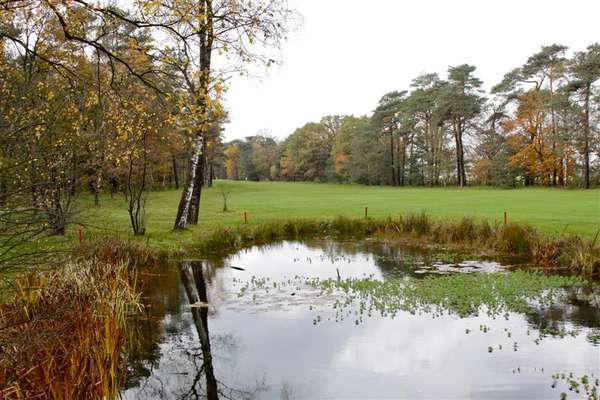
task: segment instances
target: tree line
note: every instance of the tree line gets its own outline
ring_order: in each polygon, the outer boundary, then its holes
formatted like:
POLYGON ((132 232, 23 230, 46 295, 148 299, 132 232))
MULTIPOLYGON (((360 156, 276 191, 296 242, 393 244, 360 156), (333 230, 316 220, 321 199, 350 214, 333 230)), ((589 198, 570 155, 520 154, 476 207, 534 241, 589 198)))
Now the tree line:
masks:
POLYGON ((229 179, 348 182, 372 185, 419 186, 456 185, 462 187, 468 184, 508 186, 526 186, 535 185, 588 188, 600 184, 600 94, 597 83, 600 79, 600 44, 595 43, 567 58, 567 47, 555 44, 543 47, 504 77, 489 93, 483 93, 481 80, 477 78, 475 66, 466 64, 450 67, 444 78, 436 73, 424 73, 413 79, 409 90, 393 91, 384 95, 369 116, 326 116, 319 121, 307 123, 280 143, 262 134, 224 144, 222 153, 223 163, 218 175, 229 179))

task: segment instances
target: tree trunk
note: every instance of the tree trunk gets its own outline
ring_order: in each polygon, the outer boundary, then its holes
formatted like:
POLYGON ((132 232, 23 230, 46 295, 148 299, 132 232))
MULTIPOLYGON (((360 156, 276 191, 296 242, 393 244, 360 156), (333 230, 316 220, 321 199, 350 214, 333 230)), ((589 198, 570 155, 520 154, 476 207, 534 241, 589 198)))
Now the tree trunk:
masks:
MULTIPOLYGON (((550 81, 550 93, 551 111, 552 145, 552 149, 553 155, 556 155, 556 139, 557 135, 556 122, 555 110, 553 96, 554 96, 553 83, 552 73, 551 72, 550 81)), ((552 186, 557 186, 558 170, 555 162, 554 164, 552 174, 552 186)))
POLYGON ((588 83, 586 87, 585 102, 584 107, 585 117, 584 126, 584 181, 585 189, 590 189, 590 164, 589 147, 590 125, 590 115, 589 107, 591 92, 591 84, 588 83))
POLYGON ((8 193, 8 186, 5 178, 0 176, 0 207, 4 207, 6 204, 8 196, 7 191, 8 193))
POLYGON ((435 175, 436 173, 436 146, 434 138, 434 133, 431 120, 427 119, 425 123, 425 127, 426 137, 429 142, 426 146, 427 152, 427 163, 428 165, 427 174, 423 174, 425 180, 428 180, 428 186, 433 187, 436 183, 435 175))
POLYGON ((96 165, 95 177, 93 186, 94 196, 94 205, 97 207, 101 206, 100 205, 100 194, 102 182, 102 172, 100 167, 96 165))
MULTIPOLYGON (((555 187, 557 186, 558 180, 558 169, 556 165, 556 163, 554 163, 552 175, 552 186, 555 187)), ((552 146, 552 150, 553 154, 555 154, 556 148, 556 144, 554 139, 553 138, 552 146)))
POLYGON ((147 135, 144 134, 142 141, 143 148, 142 149, 141 168, 137 167, 132 153, 129 157, 129 168, 128 172, 126 190, 129 194, 129 202, 128 211, 134 235, 144 235, 146 230, 145 225, 145 203, 144 194, 146 186, 146 182, 148 162, 147 157, 148 153, 147 146, 147 135))
POLYGON ((111 199, 114 199, 114 196, 117 192, 118 194, 119 187, 119 183, 116 177, 113 176, 109 178, 110 186, 110 191, 111 199))
POLYGON ((184 229, 188 222, 190 209, 192 206, 192 198, 197 180, 198 164, 201 163, 201 156, 203 149, 203 139, 201 133, 197 133, 194 142, 194 149, 189 164, 189 171, 184 189, 180 201, 176 218, 174 229, 184 229))
POLYGON ((198 223, 198 219, 200 206, 201 194, 205 179, 204 173, 205 169, 204 155, 200 154, 200 159, 197 165, 196 178, 192 195, 192 199, 187 223, 195 225, 198 223))
POLYGON ((37 166, 33 161, 30 170, 30 180, 31 184, 30 188, 31 198, 31 204, 32 208, 37 209, 39 206, 39 200, 38 185, 40 185, 40 182, 38 182, 37 166))
POLYGON ((559 163, 561 167, 561 172, 558 176, 558 181, 557 185, 560 186, 564 186, 564 171, 562 171, 562 169, 564 165, 564 153, 563 156, 560 158, 559 163))
MULTIPOLYGON (((409 174, 408 183, 409 185, 413 185, 415 184, 414 175, 414 168, 413 170, 414 162, 414 145, 413 141, 410 142, 409 157, 410 162, 409 169, 409 174)), ((423 178, 423 184, 425 184, 425 175, 423 178)))
POLYGON ((173 153, 172 157, 172 161, 173 177, 176 190, 177 189, 179 189, 179 176, 177 164, 177 160, 175 155, 173 153))
POLYGON ((393 131, 390 131, 390 147, 391 165, 392 181, 392 185, 395 186, 397 185, 397 179, 395 166, 395 162, 394 152, 395 154, 394 144, 393 131))
POLYGON ((400 186, 405 186, 405 177, 406 155, 407 147, 406 138, 407 137, 403 136, 398 156, 400 160, 399 159, 398 166, 399 171, 398 169, 399 182, 400 186))
POLYGON ((74 151, 72 158, 71 175, 70 194, 71 196, 75 196, 77 187, 78 175, 78 165, 77 158, 74 151))
POLYGON ((457 175, 457 185, 460 187, 466 187, 466 176, 464 164, 464 152, 462 140, 462 125, 461 121, 455 121, 454 124, 456 151, 457 175))
POLYGON ((214 174, 214 164, 212 160, 211 161, 209 164, 208 179, 208 187, 212 187, 213 186, 214 174))

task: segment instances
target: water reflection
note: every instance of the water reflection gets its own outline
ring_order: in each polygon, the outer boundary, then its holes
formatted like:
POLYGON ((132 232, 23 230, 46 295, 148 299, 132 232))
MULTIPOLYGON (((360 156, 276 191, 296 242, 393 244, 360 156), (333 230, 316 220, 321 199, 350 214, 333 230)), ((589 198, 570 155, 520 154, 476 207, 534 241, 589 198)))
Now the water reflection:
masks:
POLYGON ((181 279, 187 296, 197 333, 201 344, 202 358, 200 363, 195 362, 198 357, 192 356, 196 368, 196 372, 190 389, 180 398, 200 398, 198 392, 201 379, 203 375, 206 383, 206 398, 209 400, 218 400, 218 391, 217 382, 214 373, 208 326, 208 300, 202 262, 182 262, 179 267, 181 279))
POLYGON ((378 279, 407 277, 426 266, 435 269, 435 263, 460 264, 466 256, 374 242, 325 242, 304 244, 292 242, 246 250, 225 259, 182 263, 146 276, 145 297, 149 305, 147 317, 140 321, 140 347, 132 356, 128 388, 122 393, 125 399, 217 399, 401 398, 406 399, 503 398, 558 399, 564 387, 552 388, 552 374, 572 372, 576 376, 600 372, 600 348, 597 344, 600 316, 598 304, 590 300, 590 288, 566 291, 564 297, 549 307, 533 306, 527 314, 510 314, 509 319, 481 316, 462 319, 452 315, 437 316, 400 313, 393 319, 375 315, 356 326, 352 317, 336 324, 331 299, 319 297, 317 293, 270 286, 261 297, 239 296, 240 282, 255 277, 268 277, 270 283, 296 276, 311 276, 323 278, 373 276, 378 279), (319 314, 323 321, 315 326, 311 322, 319 314), (560 331, 577 332, 561 337, 560 331))
POLYGON ((263 387, 259 381, 253 388, 247 387, 243 389, 228 386, 225 382, 219 380, 215 373, 213 354, 214 348, 221 354, 234 353, 237 345, 235 337, 231 334, 211 335, 209 331, 209 315, 216 315, 216 309, 209 305, 209 292, 222 289, 223 285, 217 273, 222 266, 222 262, 185 261, 176 265, 177 273, 173 267, 147 277, 145 296, 148 302, 146 306, 147 316, 137 321, 141 340, 132 350, 127 388, 121 395, 126 399, 205 399, 209 400, 228 399, 250 399, 263 387))

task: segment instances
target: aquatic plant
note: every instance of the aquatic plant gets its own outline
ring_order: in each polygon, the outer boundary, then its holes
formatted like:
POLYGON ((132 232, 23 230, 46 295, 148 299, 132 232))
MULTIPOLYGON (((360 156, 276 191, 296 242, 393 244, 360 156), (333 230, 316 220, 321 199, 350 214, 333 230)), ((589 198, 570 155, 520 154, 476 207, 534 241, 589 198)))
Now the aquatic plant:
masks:
POLYGON ((125 263, 109 264, 93 260, 82 262, 72 262, 50 273, 35 273, 16 281, 17 289, 12 299, 0 307, 0 397, 7 399, 41 398, 64 399, 85 399, 114 398, 122 387, 123 347, 127 337, 127 317, 139 311, 139 301, 135 275, 125 263))
MULTIPOLYGON (((562 381, 568 388, 568 390, 577 394, 583 393, 585 398, 589 400, 599 400, 599 393, 600 383, 598 378, 594 378, 594 374, 588 375, 583 375, 580 377, 576 377, 572 372, 568 374, 562 373, 557 373, 552 376, 553 381, 552 388, 556 388, 558 382, 562 381)), ((566 399, 567 395, 564 391, 560 395, 560 399, 566 399)))
MULTIPOLYGON (((539 273, 523 271, 516 271, 509 273, 468 274, 455 274, 436 277, 430 276, 420 279, 397 280, 393 279, 377 280, 371 277, 344 279, 325 279, 296 277, 285 282, 278 283, 279 287, 289 286, 294 287, 305 286, 320 290, 324 294, 330 295, 335 292, 341 296, 332 307, 338 310, 358 308, 359 314, 374 310, 379 312, 384 316, 389 315, 393 316, 399 312, 425 312, 439 315, 446 313, 457 314, 462 317, 473 315, 483 312, 492 317, 514 312, 524 313, 531 309, 531 304, 548 305, 552 303, 563 287, 584 285, 586 281, 577 277, 549 276, 539 273)), ((241 297, 254 290, 268 289, 271 283, 265 278, 253 277, 240 288, 241 297)))

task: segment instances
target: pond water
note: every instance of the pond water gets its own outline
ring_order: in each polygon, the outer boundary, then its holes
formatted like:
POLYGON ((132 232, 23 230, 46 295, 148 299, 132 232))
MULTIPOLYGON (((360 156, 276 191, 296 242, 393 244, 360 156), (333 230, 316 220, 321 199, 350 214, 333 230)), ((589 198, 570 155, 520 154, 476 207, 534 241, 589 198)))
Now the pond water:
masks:
POLYGON ((527 313, 508 313, 501 317, 491 317, 483 313, 462 318, 453 313, 399 312, 392 318, 375 312, 359 321, 351 306, 344 309, 346 318, 339 318, 339 310, 332 307, 339 299, 339 292, 323 293, 319 288, 302 285, 301 278, 339 279, 367 277, 378 280, 410 280, 438 274, 479 273, 506 273, 514 260, 477 259, 456 253, 414 248, 375 241, 349 242, 318 241, 309 243, 289 242, 247 249, 223 259, 185 262, 149 272, 144 276, 146 315, 137 322, 139 343, 131 351, 128 377, 121 397, 127 399, 557 399, 564 393, 570 398, 592 398, 600 371, 600 307, 597 294, 589 287, 568 289, 550 305, 533 305, 527 313), (579 382, 587 374, 588 388, 569 386, 569 375, 579 382), (244 289, 250 281, 262 281, 261 288, 244 289))

